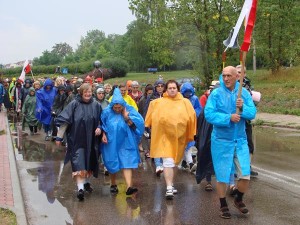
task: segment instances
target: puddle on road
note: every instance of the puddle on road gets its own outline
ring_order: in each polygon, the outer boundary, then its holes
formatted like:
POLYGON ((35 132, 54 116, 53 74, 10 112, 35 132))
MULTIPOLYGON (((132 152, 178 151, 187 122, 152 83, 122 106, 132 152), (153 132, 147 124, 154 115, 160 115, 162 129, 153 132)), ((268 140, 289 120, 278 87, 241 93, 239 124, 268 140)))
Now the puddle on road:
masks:
MULTIPOLYGON (((98 179, 93 179, 93 183, 96 190, 91 196, 87 196, 86 204, 78 202, 76 198, 76 186, 71 177, 71 171, 70 164, 64 167, 63 163, 65 152, 65 148, 57 148, 53 142, 48 142, 44 141, 44 134, 43 130, 39 131, 40 135, 28 136, 28 127, 26 132, 22 132, 20 119, 12 116, 8 116, 12 138, 15 149, 22 186, 26 201, 30 204, 26 206, 31 224, 73 224, 73 221, 79 222, 90 221, 93 225, 93 218, 99 218, 101 212, 107 223, 112 223, 119 224, 123 217, 129 221, 136 221, 145 222, 150 222, 148 215, 160 215, 162 204, 164 196, 164 191, 156 187, 154 191, 158 191, 158 198, 146 196, 140 196, 136 199, 132 198, 128 199, 121 194, 114 197, 109 193, 109 178, 100 174, 98 179), (159 210, 155 210, 155 200, 160 204, 159 210), (99 208, 99 204, 106 205, 101 207, 102 213, 99 208)), ((300 158, 300 131, 296 131, 285 129, 275 129, 271 128, 255 127, 253 131, 253 136, 256 150, 255 155, 254 164, 263 165, 267 165, 273 172, 280 168, 286 172, 292 172, 299 171, 298 163, 300 158)), ((167 211, 167 218, 170 206, 162 209, 167 211)), ((158 187, 163 186, 161 179, 158 183, 158 187)), ((181 209, 174 206, 174 213, 175 211, 181 209)), ((170 214, 170 220, 176 217, 170 214)), ((185 214, 176 213, 177 217, 185 214)), ((151 173, 148 168, 145 172, 151 173)), ((145 182, 141 178, 139 182, 145 182)), ((123 185, 118 185, 120 189, 123 185)), ((136 181, 140 178, 135 177, 136 181)))
POLYGON ((66 224, 66 222, 73 224, 72 220, 66 208, 57 200, 62 196, 58 196, 57 191, 60 185, 63 167, 63 163, 65 152, 65 148, 58 148, 51 142, 44 141, 44 137, 43 130, 39 131, 39 135, 29 136, 29 131, 27 126, 26 128, 26 132, 22 131, 21 122, 20 118, 15 116, 16 115, 8 114, 9 127, 12 135, 12 139, 19 170, 25 202, 30 202, 30 204, 26 206, 26 211, 31 224, 66 224))
POLYGON ((272 128, 256 127, 253 131, 253 139, 255 147, 254 158, 254 164, 262 164, 270 170, 273 171, 281 172, 287 175, 290 174, 295 174, 295 172, 299 171, 300 149, 300 131, 298 130, 272 128))

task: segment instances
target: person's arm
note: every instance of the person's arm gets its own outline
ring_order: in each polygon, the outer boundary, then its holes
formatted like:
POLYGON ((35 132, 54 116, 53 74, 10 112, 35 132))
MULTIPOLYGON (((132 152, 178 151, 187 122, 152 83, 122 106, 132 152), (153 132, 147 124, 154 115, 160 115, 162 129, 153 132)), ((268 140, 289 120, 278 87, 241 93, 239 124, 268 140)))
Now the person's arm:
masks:
POLYGON ((61 145, 61 143, 63 140, 64 135, 68 126, 68 124, 62 124, 59 128, 58 126, 58 130, 56 140, 56 145, 59 145, 57 146, 61 145))
POLYGON ((124 106, 123 112, 123 116, 125 121, 128 125, 129 127, 135 130, 136 128, 135 124, 133 122, 130 118, 129 116, 129 112, 127 112, 125 107, 124 106))

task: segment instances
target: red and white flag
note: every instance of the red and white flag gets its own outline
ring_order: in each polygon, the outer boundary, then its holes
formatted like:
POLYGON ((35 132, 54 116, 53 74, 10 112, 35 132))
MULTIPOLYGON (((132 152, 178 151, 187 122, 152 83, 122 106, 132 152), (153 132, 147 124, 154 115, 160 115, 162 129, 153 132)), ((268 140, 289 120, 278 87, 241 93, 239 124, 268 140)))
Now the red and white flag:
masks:
POLYGON ((28 61, 29 60, 25 60, 21 74, 18 80, 22 81, 22 83, 24 82, 25 78, 25 76, 26 74, 31 72, 31 67, 28 61))
POLYGON ((243 45, 242 43, 241 50, 244 51, 249 51, 249 49, 251 41, 251 35, 253 30, 256 17, 257 1, 258 0, 245 0, 243 7, 237 22, 234 28, 234 30, 233 35, 232 35, 230 44, 228 45, 226 49, 233 46, 236 39, 239 31, 244 19, 245 19, 245 31, 243 45))

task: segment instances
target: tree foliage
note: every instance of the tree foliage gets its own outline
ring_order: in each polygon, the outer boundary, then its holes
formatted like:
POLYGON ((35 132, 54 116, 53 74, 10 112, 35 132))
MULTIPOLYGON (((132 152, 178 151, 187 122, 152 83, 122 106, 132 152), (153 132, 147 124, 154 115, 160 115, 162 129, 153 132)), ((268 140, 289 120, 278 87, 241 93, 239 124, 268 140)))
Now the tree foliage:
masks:
MULTIPOLYGON (((123 35, 110 34, 106 36, 104 32, 99 30, 91 30, 81 37, 80 42, 74 52, 71 46, 64 42, 54 45, 51 50, 45 50, 40 57, 34 58, 33 65, 59 65, 68 64, 73 65, 100 60, 109 60, 114 62, 115 57, 126 61, 129 70, 138 72, 145 71, 149 67, 157 67, 161 69, 189 69, 193 68, 197 76, 201 77, 208 87, 212 79, 217 79, 222 69, 222 53, 225 48, 223 41, 228 37, 230 30, 234 27, 241 10, 244 1, 228 0, 128 0, 130 9, 134 12, 137 19, 127 26, 127 32, 123 35)), ((270 69, 274 74, 282 67, 300 64, 300 31, 298 27, 300 23, 300 2, 295 0, 279 1, 275 0, 258 1, 257 19, 253 35, 255 42, 257 67, 270 69)), ((239 49, 228 49, 227 54, 226 65, 239 65, 239 49)), ((251 54, 254 46, 251 46, 246 63, 249 68, 252 63, 251 54)), ((243 38, 243 26, 239 34, 239 43, 243 38)))

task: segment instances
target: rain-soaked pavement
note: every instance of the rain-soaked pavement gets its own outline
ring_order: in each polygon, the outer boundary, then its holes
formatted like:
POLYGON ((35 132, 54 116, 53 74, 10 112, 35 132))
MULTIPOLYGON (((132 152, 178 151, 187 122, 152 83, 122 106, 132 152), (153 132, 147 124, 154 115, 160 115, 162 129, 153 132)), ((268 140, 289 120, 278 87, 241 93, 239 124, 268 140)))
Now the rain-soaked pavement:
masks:
MULTIPOLYGON (((150 159, 143 160, 141 167, 133 173, 134 184, 140 190, 135 196, 125 197, 125 185, 120 173, 118 181, 119 194, 115 195, 110 194, 110 178, 100 173, 99 178, 91 180, 94 190, 92 194, 86 195, 85 202, 78 202, 76 195, 77 188, 71 177, 71 171, 70 164, 63 165, 65 151, 64 147, 57 148, 53 142, 45 142, 42 130, 40 135, 30 136, 21 131, 20 121, 17 121, 16 117, 9 116, 10 127, 12 132, 15 150, 27 217, 29 224, 36 225, 85 224, 89 225, 98 224, 171 224, 276 224, 300 224, 300 192, 300 130, 254 127, 254 139, 256 150, 253 168, 259 172, 259 176, 251 180, 249 192, 245 195, 245 202, 251 213, 247 216, 241 215, 233 206, 231 196, 227 198, 232 215, 232 219, 228 220, 221 219, 218 212, 219 202, 216 191, 208 192, 204 191, 205 182, 196 185, 194 176, 186 171, 178 170, 175 183, 178 192, 173 201, 165 200, 165 185, 163 177, 156 177, 154 165, 150 159)), ((213 177, 213 187, 216 181, 213 177)))

